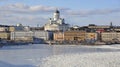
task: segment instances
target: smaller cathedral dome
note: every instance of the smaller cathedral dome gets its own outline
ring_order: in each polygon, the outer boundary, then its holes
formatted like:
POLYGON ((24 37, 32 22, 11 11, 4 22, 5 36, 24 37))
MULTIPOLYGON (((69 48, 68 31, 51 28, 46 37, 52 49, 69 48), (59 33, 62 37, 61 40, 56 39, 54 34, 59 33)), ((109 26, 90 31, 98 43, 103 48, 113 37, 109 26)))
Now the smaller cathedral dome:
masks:
POLYGON ((24 26, 20 23, 15 26, 24 26))

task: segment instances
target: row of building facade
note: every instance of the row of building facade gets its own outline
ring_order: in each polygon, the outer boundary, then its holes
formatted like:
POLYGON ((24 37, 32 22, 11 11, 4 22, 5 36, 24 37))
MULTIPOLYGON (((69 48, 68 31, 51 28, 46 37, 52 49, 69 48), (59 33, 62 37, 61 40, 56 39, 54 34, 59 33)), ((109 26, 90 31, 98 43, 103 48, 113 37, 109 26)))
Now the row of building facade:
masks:
POLYGON ((47 31, 16 31, 12 32, 0 32, 0 38, 3 40, 9 41, 20 42, 25 42, 38 43, 43 43, 43 41, 46 41, 51 40, 51 36, 52 36, 51 32, 47 31))
POLYGON ((94 32, 78 31, 72 31, 58 32, 42 31, 15 31, 13 32, 0 32, 0 38, 6 40, 17 41, 30 42, 34 42, 39 41, 37 42, 46 41, 51 41, 66 42, 64 41, 70 42, 74 41, 81 42, 94 42, 92 41, 96 42, 94 41, 109 42, 113 42, 111 41, 119 42, 120 40, 120 32, 101 32, 103 33, 94 32))
POLYGON ((57 9, 54 13, 53 18, 50 18, 48 23, 47 23, 42 27, 35 27, 23 26, 22 24, 18 24, 15 26, 0 25, 0 38, 4 40, 11 41, 19 42, 23 42, 40 43, 44 43, 42 42, 46 43, 48 41, 53 41, 54 43, 59 42, 73 43, 75 42, 82 43, 80 42, 85 43, 94 43, 98 41, 102 42, 106 42, 119 43, 120 41, 120 26, 113 26, 111 22, 110 25, 100 25, 90 24, 87 26, 81 26, 83 27, 76 26, 70 27, 69 24, 65 23, 65 20, 62 18, 60 18, 60 13, 57 9))
POLYGON ((116 40, 120 41, 120 32, 101 32, 103 33, 92 32, 78 31, 72 31, 58 32, 52 33, 54 32, 44 31, 33 31, 35 32, 31 31, 16 31, 12 32, 0 32, 0 38, 3 39, 9 40, 20 41, 31 41, 29 42, 33 41, 34 38, 46 40, 50 40, 61 41, 79 41, 90 40, 94 40, 109 41, 116 40), (54 33, 54 37, 53 35, 54 33))
POLYGON ((62 42, 66 42, 64 41, 69 42, 74 42, 75 41, 81 43, 81 42, 84 43, 94 43, 100 41, 98 42, 112 43, 120 43, 120 32, 102 32, 100 33, 96 32, 92 32, 78 31, 68 31, 64 32, 58 32, 54 33, 54 41, 62 42))

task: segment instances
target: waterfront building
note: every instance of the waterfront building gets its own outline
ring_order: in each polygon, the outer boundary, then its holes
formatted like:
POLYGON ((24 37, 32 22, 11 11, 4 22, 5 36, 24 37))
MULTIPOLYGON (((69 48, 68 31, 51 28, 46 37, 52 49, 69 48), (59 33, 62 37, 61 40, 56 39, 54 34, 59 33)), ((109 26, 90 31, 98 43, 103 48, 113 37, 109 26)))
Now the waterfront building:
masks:
POLYGON ((10 37, 11 40, 16 41, 30 42, 34 42, 32 43, 36 42, 39 43, 37 42, 41 43, 42 41, 46 41, 51 40, 52 36, 53 37, 51 33, 52 32, 44 31, 13 31, 15 32, 11 32, 10 37))
POLYGON ((102 34, 101 32, 101 37, 102 41, 108 42, 109 40, 110 42, 116 40, 120 41, 120 33, 118 32, 103 32, 102 34))
POLYGON ((86 32, 85 38, 86 36, 85 41, 85 43, 88 44, 95 44, 96 41, 98 41, 98 33, 94 32, 86 32))
POLYGON ((54 35, 54 40, 57 41, 64 41, 64 33, 62 32, 55 32, 54 35))
POLYGON ((117 36, 117 32, 105 32, 101 33, 101 40, 106 42, 116 40, 114 39, 118 39, 119 33, 117 36))
POLYGON ((120 42, 120 32, 117 32, 117 38, 120 42))
POLYGON ((48 31, 33 31, 33 43, 44 43, 50 41, 48 40, 53 40, 53 33, 48 31))
POLYGON ((64 19, 62 18, 60 18, 60 13, 57 9, 54 13, 53 18, 50 18, 48 23, 46 25, 45 23, 44 30, 47 31, 65 31, 69 29, 69 24, 66 24, 64 19))
POLYGON ((9 30, 9 26, 5 25, 0 25, 0 32, 8 32, 9 30))
POLYGON ((85 38, 86 37, 85 39, 88 40, 97 40, 98 36, 97 37, 98 33, 94 32, 86 32, 85 38))
POLYGON ((11 40, 16 41, 31 42, 33 41, 33 32, 29 31, 30 32, 26 31, 13 31, 15 32, 11 32, 10 37, 11 40))
POLYGON ((49 31, 33 31, 33 37, 38 39, 49 40, 50 40, 50 37, 53 37, 49 31))
POLYGON ((9 40, 10 38, 10 33, 8 32, 0 32, 0 39, 2 39, 9 40))
POLYGON ((98 35, 97 37, 97 33, 93 32, 89 32, 77 31, 68 31, 64 32, 55 32, 54 35, 54 40, 57 41, 63 41, 67 40, 68 42, 68 40, 73 41, 85 41, 83 40, 90 41, 97 41, 98 35))
POLYGON ((85 33, 87 32, 83 31, 65 31, 64 34, 64 40, 67 41, 84 41, 85 39, 85 33))

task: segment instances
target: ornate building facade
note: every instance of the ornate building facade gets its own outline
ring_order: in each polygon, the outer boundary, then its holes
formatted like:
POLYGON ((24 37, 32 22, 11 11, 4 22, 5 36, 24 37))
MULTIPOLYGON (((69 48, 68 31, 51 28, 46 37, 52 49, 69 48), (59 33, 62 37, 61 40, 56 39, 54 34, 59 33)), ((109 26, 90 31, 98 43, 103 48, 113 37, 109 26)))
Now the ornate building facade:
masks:
POLYGON ((44 30, 49 31, 65 31, 69 29, 69 24, 66 24, 63 18, 60 18, 60 13, 57 9, 54 13, 53 18, 50 18, 48 23, 46 25, 45 23, 44 30))

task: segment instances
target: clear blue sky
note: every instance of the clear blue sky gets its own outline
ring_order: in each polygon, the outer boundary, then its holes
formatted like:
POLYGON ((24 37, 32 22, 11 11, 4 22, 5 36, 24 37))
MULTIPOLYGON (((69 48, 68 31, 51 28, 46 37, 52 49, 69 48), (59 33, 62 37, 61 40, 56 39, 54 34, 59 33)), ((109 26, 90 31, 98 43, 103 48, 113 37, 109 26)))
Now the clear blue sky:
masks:
POLYGON ((92 24, 90 23, 97 24, 103 24, 107 25, 108 23, 108 26, 111 21, 116 25, 120 25, 120 0, 0 0, 0 11, 4 11, 2 12, 0 12, 0 17, 2 17, 2 19, 0 19, 0 24, 17 24, 18 22, 27 25, 27 24, 31 26, 33 25, 37 25, 38 24, 43 25, 48 21, 49 17, 52 17, 53 11, 51 11, 55 8, 56 8, 60 9, 61 13, 61 16, 65 18, 66 22, 71 24, 72 25, 81 25, 79 26, 85 25, 92 24), (26 8, 26 10, 20 9, 25 7, 26 6, 30 8, 26 8), (3 10, 2 8, 7 8, 3 10), (29 20, 31 18, 34 20, 29 20), (44 12, 41 11, 45 10, 44 11, 44 12), (26 12, 27 10, 28 12, 28 13, 26 12), (32 10, 31 8, 32 6, 32 10), (47 8, 48 6, 48 10, 47 8), (39 7, 36 7, 37 6, 39 7), (28 14, 25 14, 26 13, 28 14))

